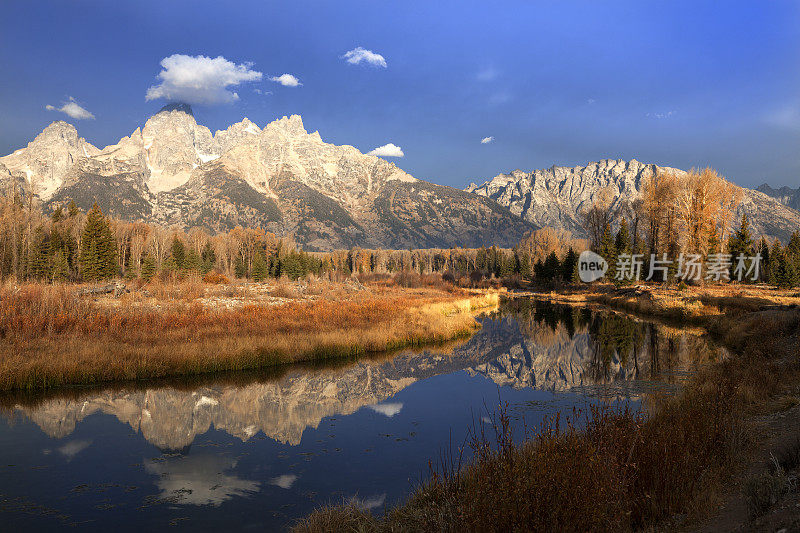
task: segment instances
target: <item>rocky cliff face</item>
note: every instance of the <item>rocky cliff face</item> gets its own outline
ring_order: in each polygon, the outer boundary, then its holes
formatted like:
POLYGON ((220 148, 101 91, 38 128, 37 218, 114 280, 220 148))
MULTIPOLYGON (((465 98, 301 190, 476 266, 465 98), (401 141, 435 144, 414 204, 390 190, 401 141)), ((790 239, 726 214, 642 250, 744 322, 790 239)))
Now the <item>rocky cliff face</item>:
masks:
POLYGON ((213 231, 224 231, 237 225, 261 227, 283 236, 290 236, 310 250, 323 250, 353 246, 394 248, 448 246, 513 245, 533 227, 490 199, 418 180, 386 160, 360 153, 356 148, 325 143, 317 132, 307 133, 299 115, 274 120, 262 129, 247 119, 215 133, 197 123, 188 105, 168 105, 129 136, 101 151, 78 137, 74 127, 64 122, 53 123, 27 147, 0 159, 9 176, 0 168, 0 181, 22 180, 51 208, 73 201, 86 210, 96 201, 106 212, 123 219, 155 221, 187 227, 201 226, 213 231))
MULTIPOLYGON (((567 167, 557 167, 529 172, 516 170, 508 174, 501 174, 480 185, 472 184, 465 190, 493 199, 524 219, 536 225, 567 229, 578 235, 585 236, 580 217, 580 212, 590 206, 604 189, 609 189, 614 193, 611 209, 615 210, 624 205, 632 202, 640 196, 643 182, 661 171, 671 171, 677 174, 686 173, 678 169, 642 163, 635 160, 602 160, 585 166, 567 167)), ((737 214, 737 218, 746 213, 756 233, 785 240, 794 231, 800 229, 800 213, 759 191, 743 188, 743 199, 737 214)))
POLYGON ((767 184, 763 184, 756 189, 756 190, 765 194, 775 199, 781 203, 795 210, 800 210, 800 187, 794 189, 787 186, 785 186, 775 189, 767 184))
POLYGON ((43 199, 49 199, 62 184, 67 174, 79 159, 93 156, 99 153, 98 149, 79 136, 74 126, 63 121, 56 121, 49 125, 32 141, 27 146, 1 158, 0 162, 10 173, 15 180, 24 180, 28 187, 43 199))

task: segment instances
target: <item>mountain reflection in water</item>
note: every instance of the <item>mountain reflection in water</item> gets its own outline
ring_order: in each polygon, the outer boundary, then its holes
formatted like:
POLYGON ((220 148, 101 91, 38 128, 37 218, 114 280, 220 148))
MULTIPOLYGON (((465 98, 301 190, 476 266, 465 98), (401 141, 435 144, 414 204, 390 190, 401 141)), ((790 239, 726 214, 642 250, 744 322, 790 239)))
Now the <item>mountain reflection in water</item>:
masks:
MULTIPOLYGON (((11 414, 29 418, 53 439, 70 435, 81 421, 98 412, 115 416, 161 450, 181 450, 190 446, 197 436, 208 432, 212 426, 246 442, 260 432, 283 444, 298 445, 306 428, 316 428, 325 417, 351 414, 364 407, 391 418, 403 409, 403 403, 386 401, 411 384, 428 377, 465 370, 472 376, 483 375, 498 385, 561 392, 580 391, 594 395, 638 397, 650 384, 680 381, 684 371, 716 357, 717 352, 700 337, 674 328, 637 320, 623 315, 517 299, 503 306, 500 313, 482 319, 483 327, 472 337, 448 350, 404 351, 387 360, 362 360, 340 368, 291 370, 276 379, 240 384, 213 383, 188 388, 167 386, 142 389, 115 388, 12 404, 11 414), (630 387, 635 382, 645 383, 645 387, 630 387)), ((253 490, 246 482, 230 484, 233 492, 253 490)), ((159 471, 158 465, 147 465, 154 473, 159 471)))
POLYGON ((717 352, 701 338, 686 331, 605 312, 557 306, 523 299, 506 302, 496 314, 481 318, 483 327, 471 338, 419 351, 409 350, 320 367, 285 367, 259 372, 236 372, 145 383, 0 396, 0 522, 6 530, 48 530, 75 525, 86 531, 136 532, 145 530, 225 531, 229 528, 280 531, 321 505, 345 500, 376 513, 403 500, 430 471, 430 462, 448 452, 460 454, 470 428, 489 420, 498 399, 510 406, 512 428, 536 427, 559 412, 591 412, 591 404, 643 406, 651 392, 670 393, 695 366, 715 357, 717 352))

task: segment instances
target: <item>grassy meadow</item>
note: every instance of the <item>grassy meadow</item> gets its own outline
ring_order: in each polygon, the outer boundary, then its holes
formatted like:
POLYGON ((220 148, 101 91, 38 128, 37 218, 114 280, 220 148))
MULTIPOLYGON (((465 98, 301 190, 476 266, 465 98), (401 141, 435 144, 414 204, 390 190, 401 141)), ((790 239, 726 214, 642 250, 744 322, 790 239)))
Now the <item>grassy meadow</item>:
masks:
POLYGON ((330 282, 326 281, 218 284, 210 284, 197 280, 174 283, 157 282, 137 287, 119 298, 80 296, 75 285, 7 284, 0 287, 0 390, 45 388, 69 385, 82 385, 117 380, 133 380, 231 370, 260 368, 279 364, 358 355, 447 340, 471 333, 478 325, 474 318, 477 310, 497 306, 497 292, 468 292, 448 286, 420 284, 419 288, 401 288, 388 283, 330 282))

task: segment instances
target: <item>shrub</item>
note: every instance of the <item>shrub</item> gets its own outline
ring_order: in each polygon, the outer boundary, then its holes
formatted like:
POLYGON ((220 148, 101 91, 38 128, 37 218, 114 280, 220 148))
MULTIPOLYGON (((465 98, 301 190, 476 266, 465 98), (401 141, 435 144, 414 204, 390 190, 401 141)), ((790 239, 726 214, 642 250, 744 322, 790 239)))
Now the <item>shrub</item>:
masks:
POLYGON ((210 271, 203 278, 203 282, 211 284, 229 284, 230 280, 222 274, 216 271, 210 271))

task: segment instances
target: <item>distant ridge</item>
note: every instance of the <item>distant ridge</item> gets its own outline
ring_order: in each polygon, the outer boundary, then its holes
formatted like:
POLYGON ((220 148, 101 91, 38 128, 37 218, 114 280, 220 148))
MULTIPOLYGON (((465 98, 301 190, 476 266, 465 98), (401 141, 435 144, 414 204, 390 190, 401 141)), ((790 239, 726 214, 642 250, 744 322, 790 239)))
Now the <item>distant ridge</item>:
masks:
MULTIPOLYGON (((554 166, 548 169, 527 172, 516 170, 506 174, 500 174, 480 185, 472 184, 465 190, 493 199, 532 224, 567 229, 578 235, 585 236, 579 213, 594 202, 600 192, 606 188, 614 191, 612 211, 630 203, 640 196, 643 182, 662 170, 683 174, 683 170, 643 163, 634 160, 604 159, 584 166, 566 167, 554 166)), ((754 231, 758 234, 787 241, 792 232, 800 230, 800 213, 766 194, 742 187, 743 199, 736 215, 747 214, 754 231)))

